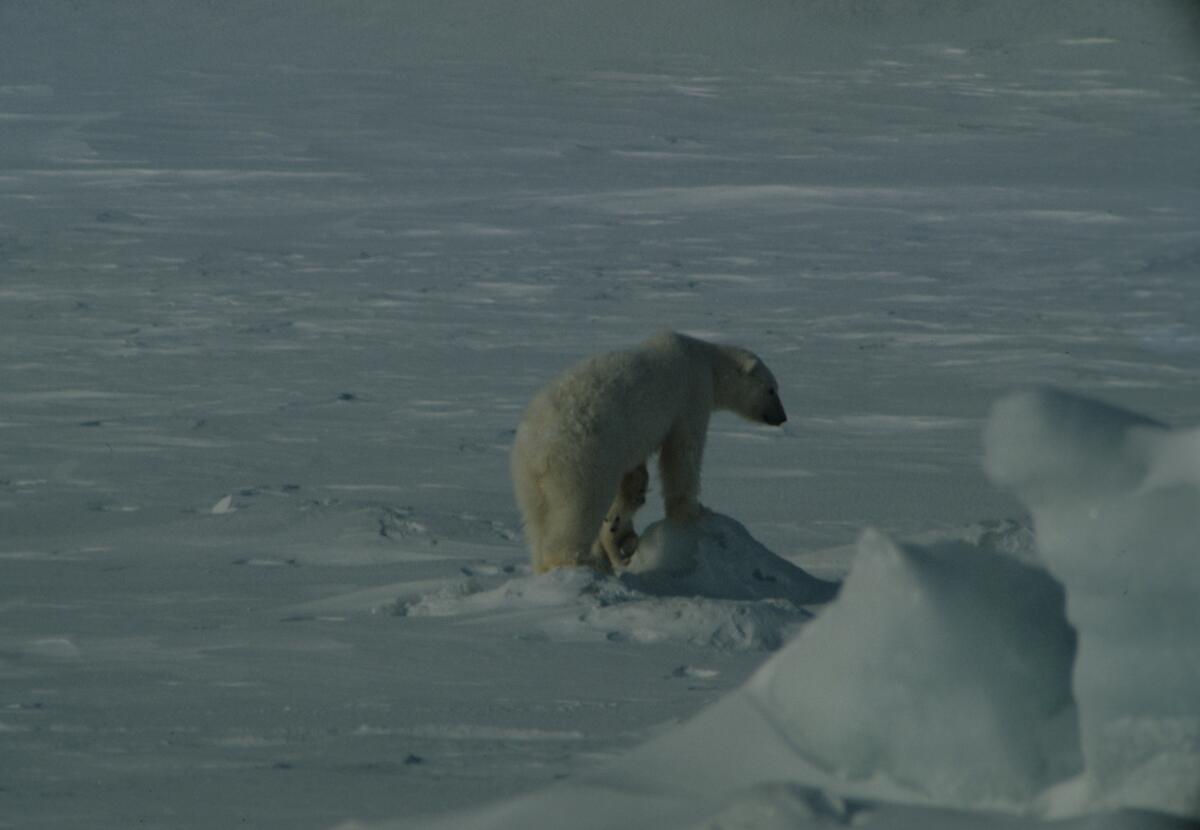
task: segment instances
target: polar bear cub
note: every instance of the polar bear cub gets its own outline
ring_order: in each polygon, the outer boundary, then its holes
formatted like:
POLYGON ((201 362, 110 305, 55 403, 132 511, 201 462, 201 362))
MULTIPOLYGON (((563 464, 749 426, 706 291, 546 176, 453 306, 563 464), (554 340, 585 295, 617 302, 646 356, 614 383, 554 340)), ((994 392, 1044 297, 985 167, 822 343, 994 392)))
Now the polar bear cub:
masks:
POLYGON ((700 471, 708 423, 712 410, 729 410, 755 422, 778 426, 787 420, 774 377, 761 359, 740 347, 715 344, 667 331, 631 349, 598 355, 583 361, 540 391, 529 405, 517 430, 510 463, 514 487, 537 573, 561 566, 588 565, 605 571, 627 557, 637 496, 636 479, 647 458, 657 452, 666 515, 671 520, 688 521, 700 515, 700 471), (615 510, 620 523, 601 522, 615 510))

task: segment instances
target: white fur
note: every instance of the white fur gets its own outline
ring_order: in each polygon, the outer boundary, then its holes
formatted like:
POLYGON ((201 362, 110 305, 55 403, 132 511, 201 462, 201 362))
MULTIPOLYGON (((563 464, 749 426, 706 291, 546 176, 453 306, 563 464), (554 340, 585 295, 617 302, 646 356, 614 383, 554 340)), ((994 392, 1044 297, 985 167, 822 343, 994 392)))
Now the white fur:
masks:
POLYGON ((531 402, 519 426, 512 453, 512 473, 517 502, 522 512, 536 572, 567 565, 606 566, 592 557, 593 541, 623 477, 657 451, 666 515, 673 520, 687 521, 699 516, 700 471, 709 416, 714 409, 728 409, 754 421, 779 425, 785 418, 773 375, 757 357, 742 348, 716 345, 668 331, 634 348, 588 358, 543 389, 531 402))

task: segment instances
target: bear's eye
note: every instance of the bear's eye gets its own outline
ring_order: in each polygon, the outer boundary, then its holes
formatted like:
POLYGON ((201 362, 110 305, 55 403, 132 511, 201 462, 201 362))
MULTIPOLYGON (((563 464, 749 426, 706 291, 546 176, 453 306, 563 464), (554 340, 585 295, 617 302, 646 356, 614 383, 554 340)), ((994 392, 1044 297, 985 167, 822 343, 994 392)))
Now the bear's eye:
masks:
POLYGON ((777 394, 776 390, 773 386, 767 390, 767 391, 769 395, 774 396, 777 394))

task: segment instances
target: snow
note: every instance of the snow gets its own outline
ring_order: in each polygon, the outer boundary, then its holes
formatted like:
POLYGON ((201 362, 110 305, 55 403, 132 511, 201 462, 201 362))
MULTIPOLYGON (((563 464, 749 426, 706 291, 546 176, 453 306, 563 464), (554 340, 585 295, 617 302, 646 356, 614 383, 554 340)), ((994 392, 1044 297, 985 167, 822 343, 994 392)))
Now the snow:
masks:
POLYGON ((836 594, 837 584, 817 578, 763 546, 737 520, 710 511, 692 523, 678 523, 663 519, 648 526, 642 534, 638 548, 622 576, 624 581, 651 593, 739 600, 780 599, 802 606, 827 602, 836 594))
POLYGON ((1011 396, 997 404, 988 425, 985 460, 992 479, 1016 490, 1032 511, 1041 554, 1049 570, 1067 588, 1069 617, 1081 637, 1073 679, 1087 776, 1072 796, 1107 805, 1140 806, 1200 819, 1200 612, 1194 599, 1200 587, 1200 562, 1195 553, 1200 533, 1200 471, 1197 428, 1174 431, 1143 416, 1051 389, 1011 396))
POLYGON ((1200 423, 1198 252, 1196 10, 1173 0, 692 2, 261 0, 247 2, 8 0, 0 15, 0 827, 334 827, 347 822, 456 826, 463 809, 481 826, 630 825, 661 809, 664 827, 812 826, 1149 828, 1186 826, 1195 753, 1195 618, 1178 597, 1196 592, 1186 543, 1198 442, 1187 427, 1169 430, 1052 397, 1018 398, 1014 433, 990 484, 978 467, 988 408, 1015 386, 1052 385, 1181 426, 1200 423), (715 513, 694 529, 664 526, 654 491, 639 524, 647 543, 630 573, 530 576, 507 474, 507 452, 518 415, 539 385, 585 355, 638 342, 664 326, 754 348, 778 375, 791 419, 782 431, 715 416, 708 437, 702 499, 715 513), (1066 618, 1080 633, 1071 679, 1083 772, 1058 753, 1070 730, 1038 732, 1023 717, 1052 719, 1049 689, 1013 691, 994 665, 978 675, 954 657, 985 636, 1015 649, 1020 670, 1048 677, 1062 664, 1016 648, 1044 628, 967 621, 917 644, 936 614, 910 614, 872 641, 831 621, 904 608, 904 598, 869 580, 874 567, 931 602, 997 608, 986 572, 1034 585, 1043 566, 1066 590, 1066 618), (828 705, 829 697, 766 696, 755 683, 832 684, 786 662, 794 647, 865 677, 839 699, 909 705, 924 682, 957 699, 983 751, 966 762, 949 747, 934 706, 910 715, 942 749, 921 753, 920 773, 895 759, 922 731, 894 728, 803 753, 787 710, 828 705), (870 672, 870 654, 907 635, 915 656, 908 686, 870 672), (1080 496, 1051 503, 1060 466, 1080 496), (979 783, 993 769, 1001 793, 979 783))
POLYGON ((885 778, 947 805, 1021 805, 1080 767, 1075 708, 1069 687, 1076 639, 1063 614, 1063 591, 1044 572, 992 551, 962 543, 926 547, 898 545, 875 531, 865 533, 840 599, 752 679, 750 692, 782 734, 800 752, 843 779, 885 778))
MULTIPOLYGON (((658 522, 648 527, 629 567, 613 578, 584 569, 567 569, 533 577, 529 567, 468 569, 465 579, 399 604, 396 611, 401 616, 466 618, 471 624, 488 625, 535 609, 533 633, 561 641, 630 641, 648 643, 675 640, 698 646, 734 650, 779 648, 791 629, 812 616, 804 607, 829 601, 837 591, 837 584, 820 580, 763 547, 737 521, 711 512, 692 525, 658 522)), ((689 676, 710 677, 702 672, 684 672, 689 676)))
POLYGON ((526 611, 537 610, 536 626, 520 636, 538 636, 563 642, 592 641, 651 643, 675 641, 703 647, 731 650, 764 650, 778 648, 786 638, 786 633, 808 617, 803 610, 785 601, 741 602, 716 602, 695 595, 684 598, 650 597, 610 580, 586 572, 518 577, 492 589, 478 590, 470 583, 428 594, 398 609, 403 616, 438 617, 459 617, 472 624, 489 625, 501 620, 511 623, 526 611))
POLYGON ((423 826, 472 828, 657 826, 666 827, 814 827, 850 821, 867 826, 1092 826, 1181 827, 1200 817, 1196 714, 1200 694, 1195 631, 1197 467, 1178 472, 1178 448, 1194 451, 1196 430, 1174 434, 1153 420, 1058 390, 1046 389, 1006 397, 996 405, 985 432, 985 466, 995 483, 1018 489, 1034 513, 1036 545, 1014 524, 918 544, 897 544, 873 529, 862 534, 853 566, 837 598, 741 687, 682 726, 576 781, 423 826), (1134 568, 1121 564, 1136 549, 1148 560, 1134 568), (1166 463, 1177 473, 1164 479, 1155 468, 1166 463))

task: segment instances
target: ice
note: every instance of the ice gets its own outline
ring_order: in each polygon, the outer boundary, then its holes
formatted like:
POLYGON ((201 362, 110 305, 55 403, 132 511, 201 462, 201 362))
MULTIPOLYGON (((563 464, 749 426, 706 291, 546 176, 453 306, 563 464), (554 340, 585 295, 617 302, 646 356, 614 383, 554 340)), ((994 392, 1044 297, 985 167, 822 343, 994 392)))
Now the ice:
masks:
POLYGON ((928 547, 896 544, 877 532, 867 532, 860 542, 854 565, 838 601, 808 627, 755 677, 750 688, 770 718, 798 751, 845 779, 883 777, 946 804, 1020 804, 1079 768, 1074 708, 1069 682, 1076 640, 1063 615, 1063 592, 1044 572, 997 554, 963 544, 928 547))
POLYGON ((1122 805, 1164 810, 1200 820, 1200 602, 1200 429, 1172 430, 1143 416, 1054 389, 1041 389, 1010 396, 995 405, 986 433, 986 467, 994 482, 1014 490, 1032 512, 1041 557, 1068 592, 1067 612, 1081 639, 1072 683, 1079 711, 1086 775, 1082 785, 1062 792, 1061 799, 1101 806, 1122 805))

